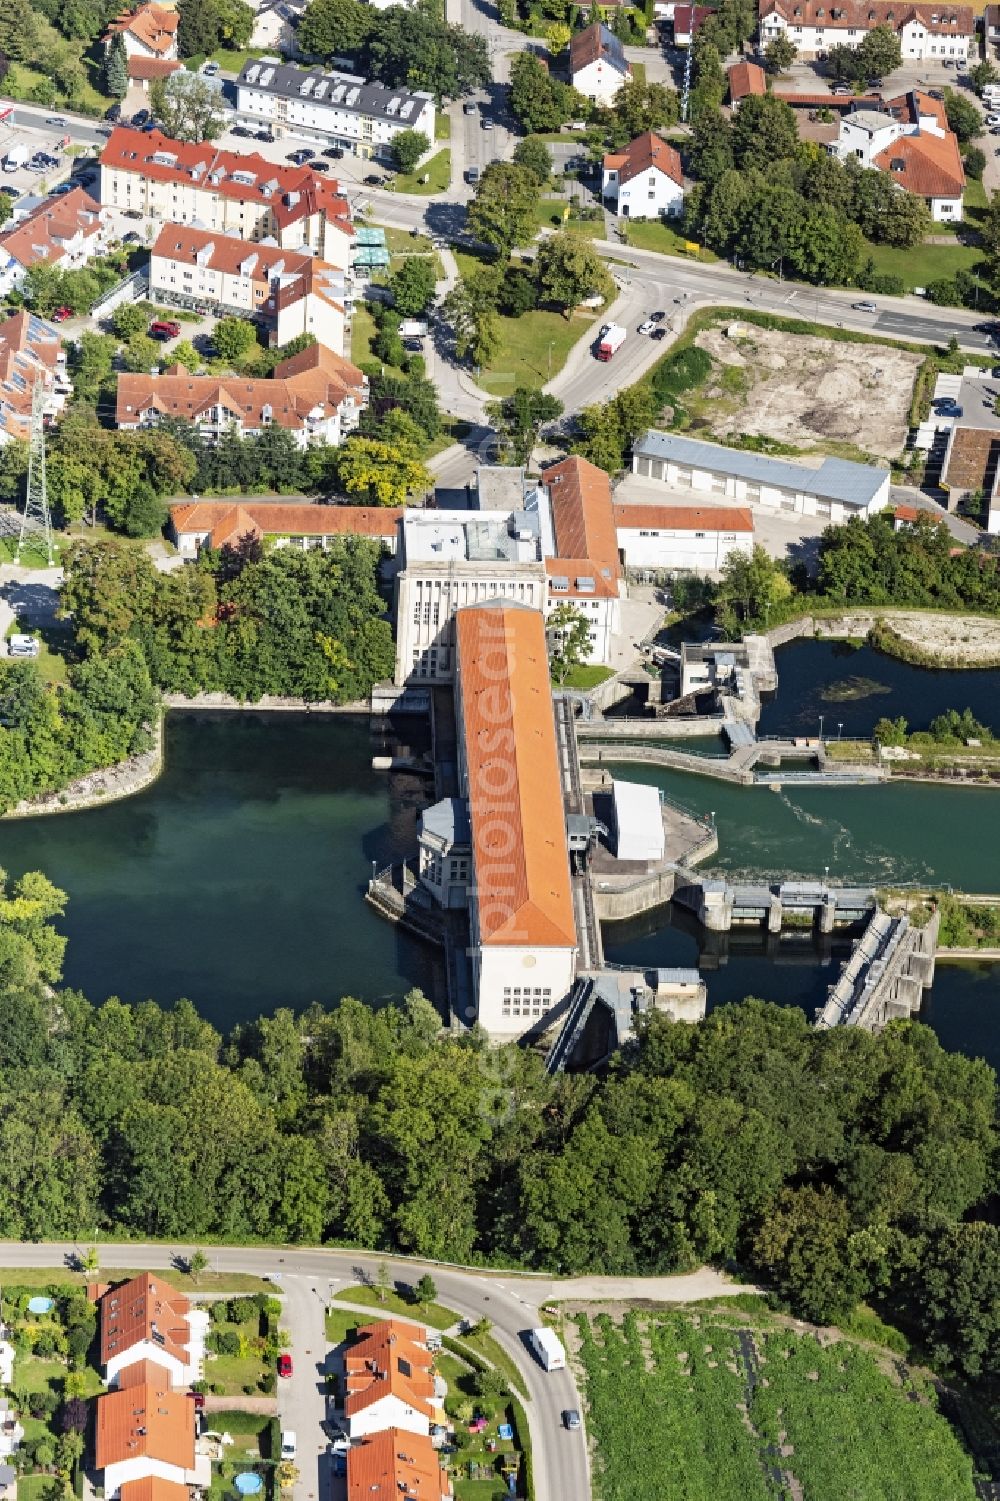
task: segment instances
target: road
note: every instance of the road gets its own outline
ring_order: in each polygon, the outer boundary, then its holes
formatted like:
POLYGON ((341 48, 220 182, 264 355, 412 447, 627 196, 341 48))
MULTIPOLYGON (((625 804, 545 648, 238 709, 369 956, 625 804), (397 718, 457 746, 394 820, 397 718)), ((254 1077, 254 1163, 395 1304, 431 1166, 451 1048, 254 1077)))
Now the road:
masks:
MULTIPOLYGON (((616 1300, 638 1298, 667 1302, 681 1302, 751 1291, 708 1269, 680 1277, 551 1279, 476 1272, 442 1266, 389 1262, 390 1275, 397 1281, 412 1285, 427 1270, 435 1280, 440 1301, 469 1319, 490 1318, 495 1338, 517 1364, 530 1397, 526 1409, 531 1436, 537 1501, 584 1501, 590 1494, 588 1453, 584 1431, 569 1433, 562 1427, 562 1411, 583 1406, 570 1371, 545 1373, 526 1349, 524 1331, 540 1323, 539 1306, 552 1299, 616 1300)), ((369 1254, 309 1249, 214 1247, 208 1253, 212 1271, 237 1271, 275 1279, 285 1297, 284 1322, 292 1334, 294 1373, 289 1383, 282 1382, 279 1406, 283 1426, 293 1426, 298 1436, 300 1480, 293 1501, 314 1501, 329 1494, 317 1433, 324 1414, 319 1378, 326 1347, 323 1332, 323 1305, 332 1284, 355 1285, 364 1277, 374 1278, 382 1259, 369 1254)), ((130 1268, 171 1269, 176 1257, 189 1257, 195 1247, 140 1244, 100 1245, 100 1269, 130 1268)), ((77 1243, 0 1244, 0 1261, 6 1267, 59 1268, 83 1250, 77 1243)))

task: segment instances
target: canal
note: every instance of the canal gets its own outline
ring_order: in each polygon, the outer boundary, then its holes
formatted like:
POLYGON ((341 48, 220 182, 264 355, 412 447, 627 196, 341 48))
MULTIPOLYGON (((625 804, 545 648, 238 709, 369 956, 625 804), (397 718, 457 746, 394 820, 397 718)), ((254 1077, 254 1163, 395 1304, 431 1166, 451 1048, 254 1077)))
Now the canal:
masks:
POLYGON ((377 1004, 417 985, 435 991, 429 951, 378 919, 361 897, 374 860, 380 866, 413 850, 417 809, 425 799, 426 783, 394 777, 391 796, 386 775, 371 771, 372 742, 366 720, 335 716, 175 713, 166 717, 166 771, 149 790, 101 809, 0 823, 0 862, 13 876, 37 867, 70 895, 60 928, 69 938, 63 979, 97 1003, 114 993, 130 1003, 150 998, 166 1004, 186 996, 220 1029, 283 1005, 299 1008, 349 995, 377 1004))

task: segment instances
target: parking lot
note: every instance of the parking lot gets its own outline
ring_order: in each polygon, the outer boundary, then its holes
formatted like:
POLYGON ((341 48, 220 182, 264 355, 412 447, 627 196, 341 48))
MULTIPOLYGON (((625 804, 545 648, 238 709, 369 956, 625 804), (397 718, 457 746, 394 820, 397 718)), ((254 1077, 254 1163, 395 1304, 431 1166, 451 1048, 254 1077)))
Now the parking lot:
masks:
MULTIPOLYGON (((57 165, 40 171, 30 170, 26 164, 12 171, 0 170, 0 187, 16 189, 18 197, 28 194, 40 196, 68 178, 75 162, 82 156, 96 155, 105 141, 97 121, 94 126, 84 125, 76 118, 66 119, 52 112, 17 105, 0 123, 0 162, 12 153, 23 154, 26 159, 42 152, 57 159, 57 165)), ((11 107, 4 105, 2 111, 11 107)))

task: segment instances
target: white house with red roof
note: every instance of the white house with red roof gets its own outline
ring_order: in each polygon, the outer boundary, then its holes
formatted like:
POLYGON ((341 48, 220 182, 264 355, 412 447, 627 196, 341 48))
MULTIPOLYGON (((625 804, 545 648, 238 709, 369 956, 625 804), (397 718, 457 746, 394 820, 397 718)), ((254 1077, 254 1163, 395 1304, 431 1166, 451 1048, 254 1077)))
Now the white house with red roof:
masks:
POLYGON ((831 148, 842 160, 852 159, 862 167, 888 172, 899 187, 925 199, 935 222, 952 222, 962 219, 965 174, 957 138, 948 127, 943 103, 922 91, 914 90, 886 101, 880 109, 857 109, 841 118, 838 138, 831 148))
POLYGON ((632 78, 632 70, 619 39, 605 24, 595 22, 572 36, 569 47, 569 72, 571 85, 583 96, 600 105, 609 106, 623 84, 632 78))
POLYGON ((229 232, 251 242, 271 238, 283 249, 307 250, 332 265, 348 266, 354 235, 349 206, 336 181, 323 179, 309 167, 272 163, 256 153, 244 154, 221 149, 211 143, 178 142, 156 130, 147 133, 126 127, 116 127, 101 153, 101 205, 119 212, 132 212, 155 221, 196 226, 215 232, 229 232))
POLYGON ((122 35, 127 56, 161 60, 177 60, 177 38, 179 18, 176 6, 157 3, 146 3, 121 14, 109 25, 102 39, 107 50, 116 35, 122 35))
POLYGON ((150 252, 150 297, 185 307, 208 306, 217 316, 252 316, 267 328, 271 346, 279 348, 301 334, 312 334, 320 344, 343 356, 345 340, 345 320, 352 287, 350 272, 303 251, 290 251, 268 241, 249 243, 235 236, 169 223, 162 228, 150 252))
POLYGON ((242 501, 195 501, 176 504, 170 508, 170 530, 172 539, 183 557, 195 558, 203 546, 215 549, 236 543, 249 536, 259 540, 273 536, 278 547, 296 547, 305 550, 318 546, 324 549, 334 540, 354 536, 377 542, 390 553, 395 553, 401 508, 339 505, 291 505, 247 499, 242 501))
POLYGON ((750 556, 753 550, 754 528, 752 512, 749 507, 636 504, 619 503, 614 506, 614 521, 618 543, 625 565, 634 570, 667 571, 687 571, 704 574, 720 572, 730 556, 739 553, 750 556))
POLYGON ((122 1385, 122 1373, 143 1362, 159 1367, 172 1388, 186 1387, 203 1376, 205 1343, 209 1319, 207 1311, 196 1307, 157 1273, 144 1273, 104 1292, 99 1302, 101 1364, 109 1387, 122 1385))
POLYGON ((21 283, 32 266, 43 263, 66 270, 80 268, 105 248, 105 238, 100 205, 82 187, 74 187, 70 192, 48 198, 31 213, 0 235, 0 295, 5 295, 21 283))
POLYGON ((897 3, 893 0, 845 0, 831 5, 828 0, 762 0, 760 7, 760 39, 762 48, 780 36, 787 36, 801 54, 812 55, 836 45, 855 47, 877 26, 887 26, 898 36, 904 61, 967 61, 975 42, 975 17, 971 6, 897 3))
POLYGON ((622 217, 644 219, 679 216, 683 212, 684 200, 683 174, 679 152, 652 132, 647 132, 633 140, 622 152, 607 153, 603 160, 602 194, 606 202, 622 217))
POLYGON ((352 1441, 390 1428, 429 1437, 431 1426, 442 1420, 444 1384, 439 1385, 432 1371, 433 1358, 427 1345, 426 1330, 417 1325, 391 1318, 358 1328, 358 1341, 346 1349, 344 1357, 346 1391, 344 1409, 347 1428, 352 1441))

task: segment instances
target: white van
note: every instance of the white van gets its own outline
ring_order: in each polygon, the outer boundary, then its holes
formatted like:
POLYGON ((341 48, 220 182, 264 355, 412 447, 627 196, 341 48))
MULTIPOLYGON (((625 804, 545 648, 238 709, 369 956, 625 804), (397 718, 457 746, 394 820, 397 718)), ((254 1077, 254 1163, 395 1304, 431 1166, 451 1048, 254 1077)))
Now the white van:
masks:
POLYGON ((296 1433, 291 1430, 281 1430, 281 1460, 295 1460, 297 1452, 297 1442, 296 1433))
POLYGON ((33 658, 39 655, 39 641, 34 637, 27 634, 13 634, 9 639, 9 653, 11 657, 33 658))
POLYGON ((529 1331, 529 1340, 535 1354, 546 1371, 563 1370, 566 1366, 566 1357, 564 1347, 554 1332, 547 1328, 536 1328, 529 1331))

